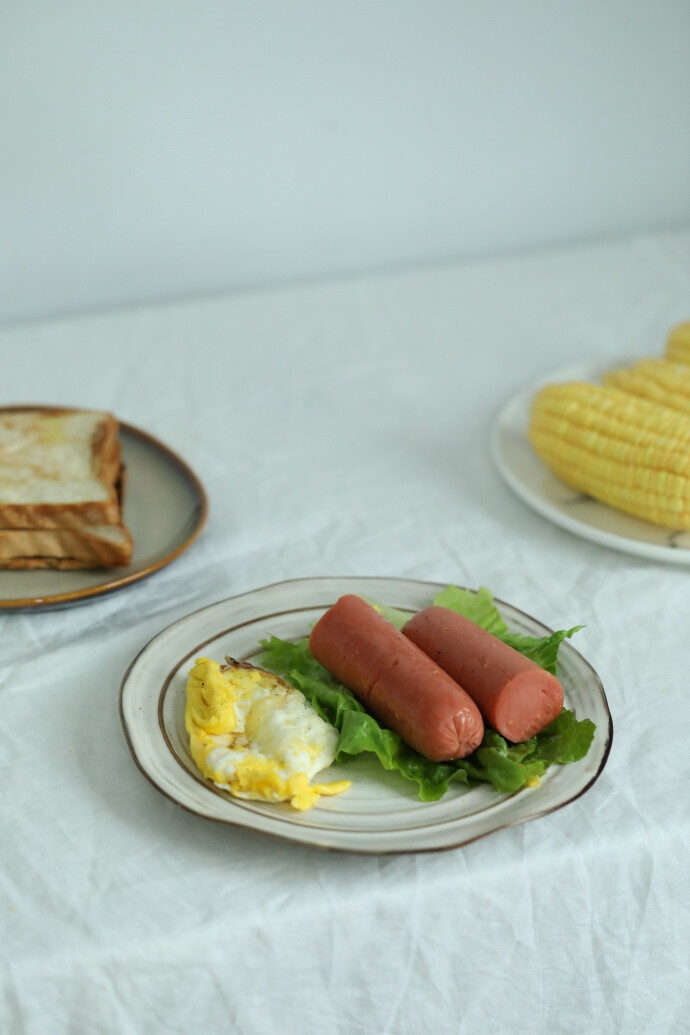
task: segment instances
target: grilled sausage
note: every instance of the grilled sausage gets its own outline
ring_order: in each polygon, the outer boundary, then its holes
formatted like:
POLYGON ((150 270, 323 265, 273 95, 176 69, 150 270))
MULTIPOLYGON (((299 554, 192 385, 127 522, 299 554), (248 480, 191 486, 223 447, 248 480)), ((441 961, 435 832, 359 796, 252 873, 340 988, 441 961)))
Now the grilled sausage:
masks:
POLYGON ((444 607, 430 606, 413 616, 403 627, 403 634, 462 686, 477 704, 486 724, 512 742, 524 741, 542 730, 562 711, 564 699, 563 689, 556 677, 464 616, 444 607))
POLYGON ((442 761, 466 757, 481 743, 484 729, 480 711, 463 689, 424 653, 362 598, 348 593, 339 599, 314 626, 309 641, 311 653, 332 675, 350 689, 372 714, 388 728, 398 733, 407 744, 432 761, 442 761))

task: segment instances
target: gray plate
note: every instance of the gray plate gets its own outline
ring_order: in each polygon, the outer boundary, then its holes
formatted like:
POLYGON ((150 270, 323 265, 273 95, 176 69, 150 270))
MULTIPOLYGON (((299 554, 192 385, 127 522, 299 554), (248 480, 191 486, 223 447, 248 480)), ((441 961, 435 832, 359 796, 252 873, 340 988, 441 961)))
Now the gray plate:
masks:
POLYGON ((206 521, 208 505, 204 489, 196 476, 179 456, 147 433, 125 423, 120 423, 120 438, 126 473, 124 520, 132 535, 134 546, 131 564, 127 568, 74 571, 0 571, 0 610, 33 610, 71 606, 123 588, 152 574, 171 562, 192 544, 200 533, 206 521))
MULTIPOLYGON (((549 769, 536 789, 524 789, 512 795, 498 794, 487 786, 468 790, 453 784, 441 801, 424 803, 418 799, 415 786, 366 757, 323 771, 318 780, 351 779, 352 787, 340 796, 321 799, 315 809, 299 813, 288 805, 236 799, 202 778, 191 759, 184 721, 186 679, 197 653, 222 661, 226 654, 238 658, 256 658, 261 640, 273 634, 285 639, 306 635, 315 621, 341 594, 354 593, 412 612, 425 607, 444 586, 426 582, 386 578, 324 577, 281 582, 213 604, 175 622, 156 636, 131 663, 120 688, 120 713, 125 735, 137 766, 162 794, 196 815, 238 827, 244 827, 314 847, 369 854, 391 854, 438 850, 456 847, 555 810, 587 792, 603 770, 610 748, 614 728, 602 684, 590 664, 567 642, 560 647, 558 674, 564 688, 567 706, 596 723, 595 739, 586 757, 578 762, 549 769)), ((495 601, 510 629, 539 637, 549 631, 541 623, 506 603, 495 601)))

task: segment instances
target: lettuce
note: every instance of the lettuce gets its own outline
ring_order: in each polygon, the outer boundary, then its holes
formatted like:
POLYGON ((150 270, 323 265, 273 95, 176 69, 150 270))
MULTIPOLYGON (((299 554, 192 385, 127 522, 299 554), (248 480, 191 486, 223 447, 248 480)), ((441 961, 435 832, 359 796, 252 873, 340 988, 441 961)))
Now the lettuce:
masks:
MULTIPOLYGON (((512 793, 527 785, 534 785, 550 765, 571 763, 585 756, 591 745, 596 725, 588 719, 577 720, 573 712, 566 709, 543 731, 525 743, 510 744, 494 730, 487 728, 481 745, 468 758, 452 762, 434 763, 413 750, 395 733, 380 726, 350 691, 335 679, 310 655, 307 636, 295 642, 271 636, 261 642, 260 664, 284 678, 303 692, 319 715, 339 730, 340 737, 336 762, 372 752, 384 768, 416 783, 420 799, 426 801, 439 800, 453 781, 469 787, 488 782, 497 792, 512 793)), ((476 593, 450 586, 435 597, 433 602, 460 612, 555 675, 559 645, 582 627, 578 626, 539 638, 509 632, 488 589, 481 587, 476 593)), ((384 617, 400 628, 409 617, 408 613, 371 602, 384 617)))

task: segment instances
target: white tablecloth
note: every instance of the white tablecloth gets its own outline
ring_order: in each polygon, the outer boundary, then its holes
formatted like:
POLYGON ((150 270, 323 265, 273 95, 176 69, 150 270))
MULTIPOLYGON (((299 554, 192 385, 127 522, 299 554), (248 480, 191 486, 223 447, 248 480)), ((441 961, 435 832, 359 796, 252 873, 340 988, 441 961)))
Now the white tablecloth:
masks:
POLYGON ((576 361, 660 353, 669 326, 690 316, 690 233, 676 232, 554 252, 201 300, 0 331, 3 402, 61 403, 106 408, 167 443, 195 470, 210 496, 210 518, 199 540, 167 568, 129 588, 70 609, 1 615, 0 732, 2 1031, 7 1033, 264 1032, 429 1033, 686 1032, 690 1007, 690 717, 688 633, 689 570, 604 548, 564 531, 531 511, 503 483, 490 459, 490 430, 504 399, 544 374, 576 361), (612 752, 601 778, 586 795, 548 816, 446 852, 381 857, 324 852, 200 819, 157 793, 134 765, 120 725, 117 689, 130 660, 168 623, 205 604, 286 578, 328 574, 393 575, 488 588, 554 628, 585 624, 574 643, 601 675, 616 726, 612 752))

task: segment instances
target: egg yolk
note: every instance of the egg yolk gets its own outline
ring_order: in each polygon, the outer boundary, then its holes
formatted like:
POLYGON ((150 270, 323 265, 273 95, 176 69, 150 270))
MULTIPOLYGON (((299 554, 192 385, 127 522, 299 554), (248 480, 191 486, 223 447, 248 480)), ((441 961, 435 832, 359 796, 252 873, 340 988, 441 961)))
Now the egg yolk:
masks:
POLYGON ((210 734, 225 734, 234 732, 236 724, 232 690, 228 682, 224 679, 218 663, 202 658, 197 660, 189 675, 187 685, 187 703, 185 717, 187 731, 190 732, 190 725, 210 734))

